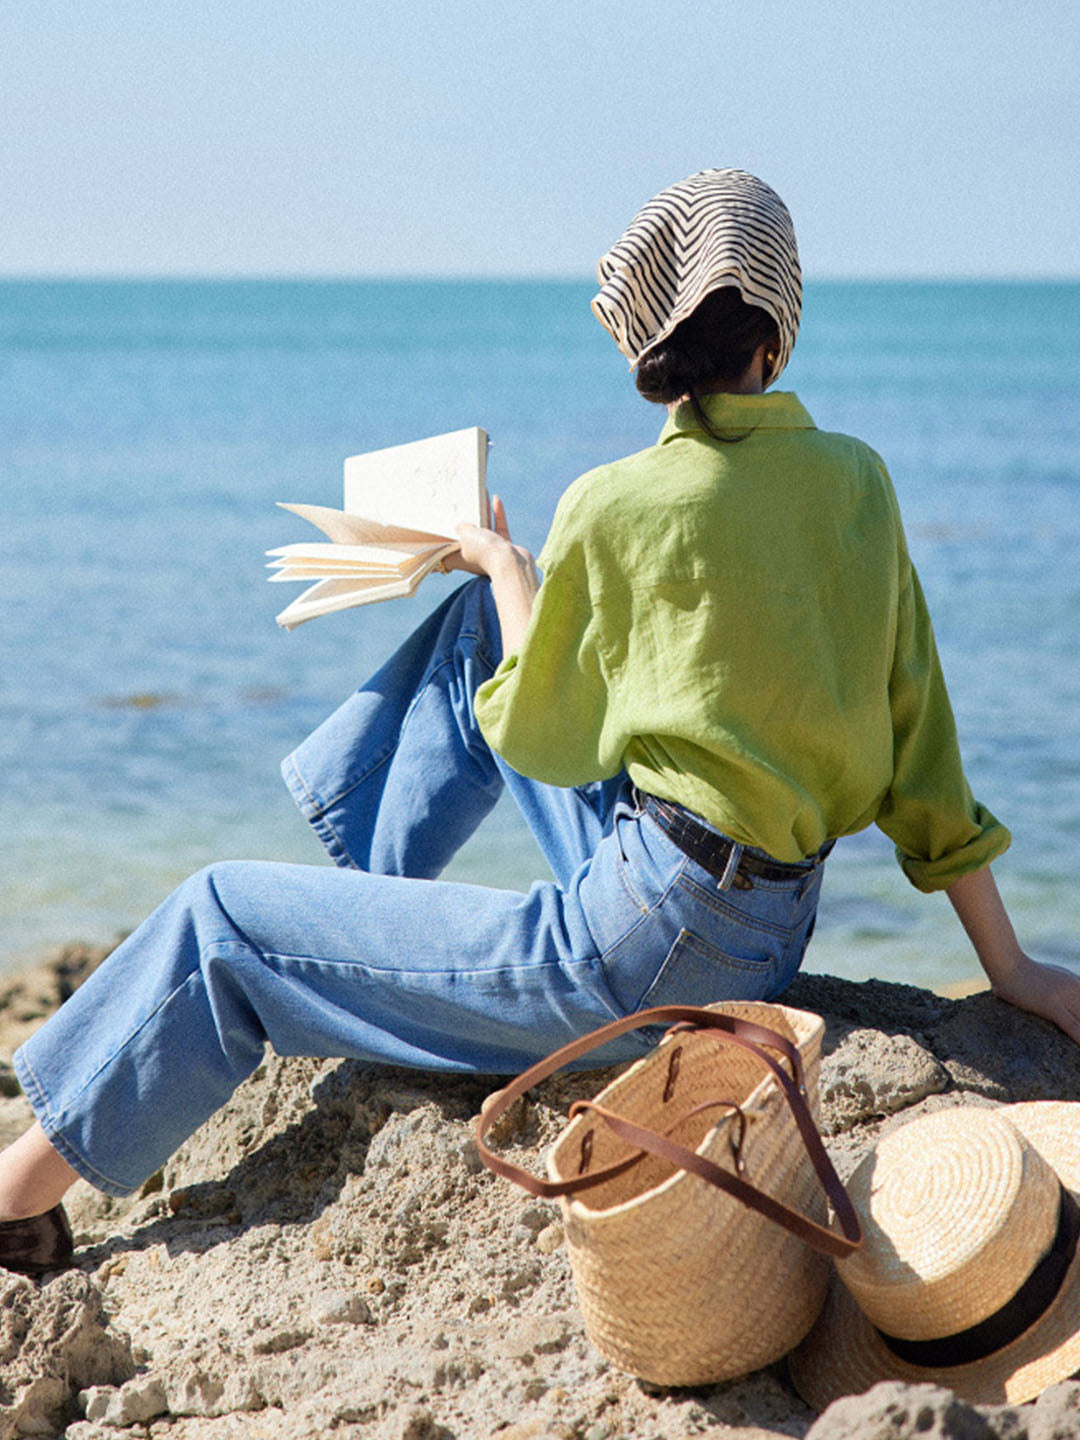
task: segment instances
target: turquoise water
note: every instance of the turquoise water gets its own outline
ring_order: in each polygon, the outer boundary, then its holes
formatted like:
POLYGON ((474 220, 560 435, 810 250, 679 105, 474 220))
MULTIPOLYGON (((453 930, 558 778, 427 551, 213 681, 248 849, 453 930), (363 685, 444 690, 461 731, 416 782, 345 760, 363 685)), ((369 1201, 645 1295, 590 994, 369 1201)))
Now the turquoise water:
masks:
MULTIPOLYGON (((478 423, 494 437, 488 475, 522 540, 538 549, 559 491, 584 468, 650 443, 664 417, 636 397, 621 358, 588 312, 589 283, 288 283, 0 283, 0 572, 3 589, 0 692, 0 965, 11 965, 69 938, 105 939, 134 924, 187 873, 214 858, 242 856, 322 861, 277 777, 277 761, 375 665, 452 583, 433 577, 417 598, 325 618, 286 636, 272 622, 285 588, 265 584, 264 549, 303 536, 305 527, 273 508, 277 499, 339 504, 344 455, 478 423)), ((835 284, 809 285, 802 335, 783 386, 797 390, 820 425, 861 434, 890 465, 935 621, 974 792, 1014 829, 1014 848, 995 868, 1022 935, 1041 955, 1080 967, 1080 648, 1080 285, 835 284)), ((905 883, 882 836, 873 831, 843 843, 830 864, 812 968, 934 983, 970 975, 975 963, 943 897, 922 898, 905 883)), ((546 871, 513 809, 502 805, 455 864, 454 874, 518 887, 546 871)))

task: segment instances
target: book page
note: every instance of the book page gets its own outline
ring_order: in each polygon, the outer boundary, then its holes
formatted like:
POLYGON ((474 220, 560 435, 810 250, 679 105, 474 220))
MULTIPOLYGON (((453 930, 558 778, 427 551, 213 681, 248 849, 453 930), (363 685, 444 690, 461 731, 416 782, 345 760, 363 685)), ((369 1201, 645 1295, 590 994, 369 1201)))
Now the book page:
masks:
POLYGON ((463 522, 487 525, 486 464, 488 438, 484 429, 470 428, 345 459, 344 509, 347 513, 400 530, 406 528, 456 540, 456 524, 463 522))
POLYGON ((277 571, 270 580, 298 579, 319 574, 353 575, 374 571, 406 573, 422 558, 433 553, 437 547, 441 552, 449 548, 445 542, 435 547, 428 543, 382 546, 320 544, 316 542, 287 545, 265 552, 271 557, 267 568, 277 571))
POLYGON ((335 578, 322 579, 310 587, 274 618, 283 629, 290 630, 308 620, 349 608, 413 594, 423 578, 437 561, 430 557, 420 557, 411 573, 401 578, 389 579, 373 576, 366 580, 335 578))
POLYGON ((305 519, 323 531, 333 543, 343 545, 392 545, 415 544, 431 546, 444 544, 446 537, 433 533, 410 529, 395 525, 388 525, 327 506, 279 501, 277 505, 305 519))

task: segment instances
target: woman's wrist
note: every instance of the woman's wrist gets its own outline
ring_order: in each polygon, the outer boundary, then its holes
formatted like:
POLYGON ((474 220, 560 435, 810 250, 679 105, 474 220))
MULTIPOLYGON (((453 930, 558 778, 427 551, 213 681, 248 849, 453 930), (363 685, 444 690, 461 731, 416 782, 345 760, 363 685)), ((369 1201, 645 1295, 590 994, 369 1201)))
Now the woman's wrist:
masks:
POLYGON ((489 571, 494 599, 501 629, 504 655, 520 650, 531 616, 534 600, 539 587, 539 579, 531 555, 512 546, 513 554, 499 557, 489 571))
POLYGON ((996 953, 980 959, 993 992, 1004 998, 1008 999, 1024 990, 1025 984, 1037 970, 1037 963, 1017 946, 1013 949, 1001 954, 996 953))
POLYGON ((502 501, 496 496, 493 500, 494 530, 463 523, 458 528, 461 544, 461 567, 489 576, 499 619, 504 655, 520 648, 531 615, 533 603, 539 587, 539 578, 531 552, 511 540, 502 501))

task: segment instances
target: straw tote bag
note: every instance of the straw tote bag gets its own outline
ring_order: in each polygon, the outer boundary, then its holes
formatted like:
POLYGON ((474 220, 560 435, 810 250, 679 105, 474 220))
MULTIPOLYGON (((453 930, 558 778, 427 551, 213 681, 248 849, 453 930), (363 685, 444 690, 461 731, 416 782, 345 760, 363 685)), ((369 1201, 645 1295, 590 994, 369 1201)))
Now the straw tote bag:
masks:
POLYGON ((484 1164, 536 1196, 560 1199, 574 1281, 591 1341, 615 1366, 656 1384, 682 1386, 709 1384, 745 1374, 783 1356, 803 1338, 822 1308, 829 1272, 827 1256, 846 1256, 862 1242, 858 1219, 821 1142, 815 1120, 823 1020, 816 1015, 776 1004, 725 1002, 707 1007, 661 1006, 629 1015, 561 1048, 487 1099, 477 1123, 477 1141, 484 1164), (548 1158, 549 1181, 531 1174, 491 1151, 484 1138, 511 1103, 542 1079, 620 1034, 657 1023, 672 1025, 656 1049, 616 1078, 592 1101, 577 1101, 548 1158), (843 1233, 827 1227, 827 1196, 843 1233))

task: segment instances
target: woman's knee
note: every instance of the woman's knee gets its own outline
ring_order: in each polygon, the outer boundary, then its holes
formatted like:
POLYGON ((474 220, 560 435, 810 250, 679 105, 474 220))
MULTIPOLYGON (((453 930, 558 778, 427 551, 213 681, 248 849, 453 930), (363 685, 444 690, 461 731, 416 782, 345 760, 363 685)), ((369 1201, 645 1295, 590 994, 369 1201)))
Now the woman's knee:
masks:
POLYGON ((259 883, 258 870, 275 868, 262 862, 220 861, 203 867, 181 883, 157 913, 193 934, 200 951, 215 943, 234 941, 241 938, 238 911, 250 903, 256 905, 270 883, 268 879, 259 883))
POLYGON ((199 949, 199 962, 205 965, 207 958, 235 959, 243 955, 261 960, 270 955, 309 954, 322 925, 348 919, 359 902, 362 876, 358 871, 342 872, 332 868, 263 861, 225 861, 212 864, 195 873, 175 894, 199 949))

